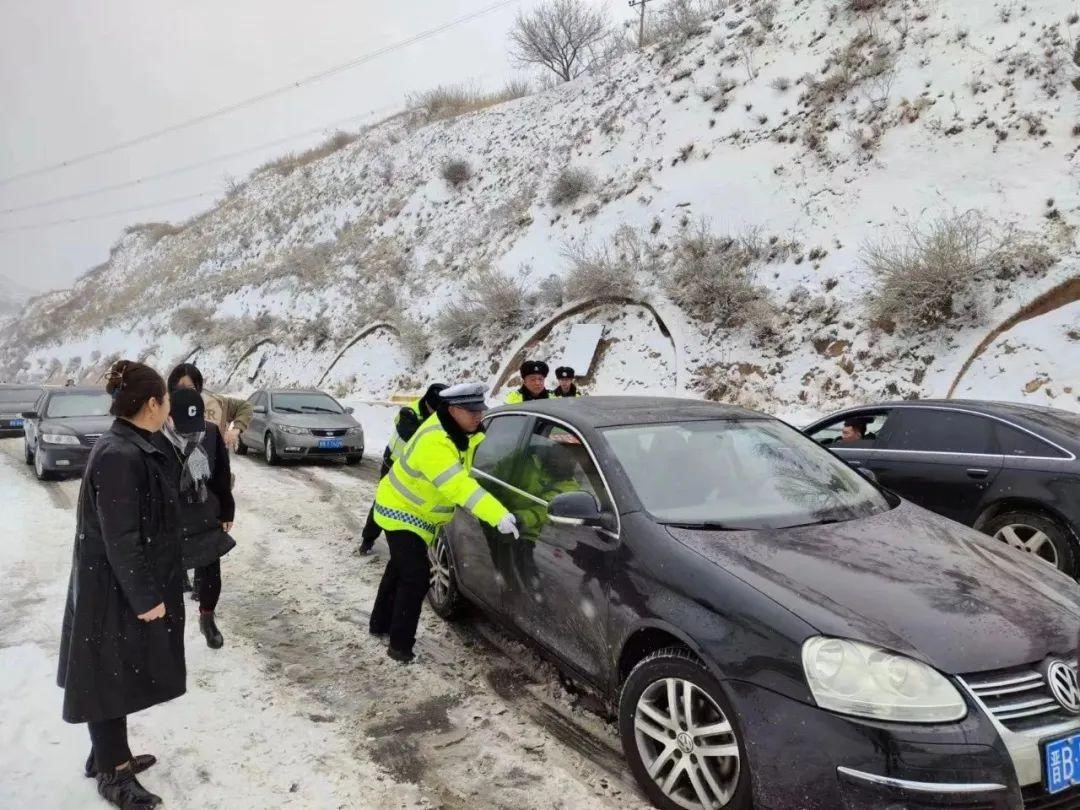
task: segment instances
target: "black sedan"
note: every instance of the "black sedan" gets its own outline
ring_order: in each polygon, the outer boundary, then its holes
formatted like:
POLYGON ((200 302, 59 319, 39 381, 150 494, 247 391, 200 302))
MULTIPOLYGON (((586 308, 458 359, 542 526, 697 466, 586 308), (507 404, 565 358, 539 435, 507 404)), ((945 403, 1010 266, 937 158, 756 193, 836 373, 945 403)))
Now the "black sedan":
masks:
POLYGON ((42 386, 7 384, 0 384, 0 438, 23 436, 23 412, 31 410, 43 392, 42 386))
POLYGON ((91 449, 96 441, 110 426, 114 418, 109 415, 112 398, 100 388, 65 387, 45 390, 32 410, 24 413, 24 456, 27 464, 33 464, 38 480, 47 480, 61 474, 82 474, 91 449))
POLYGON ((851 465, 873 472, 881 485, 926 508, 980 530, 1041 559, 1076 577, 1080 570, 1080 414, 1024 404, 948 400, 936 401, 925 400, 891 403, 850 409, 828 417, 805 429, 808 436, 829 447, 851 465))
POLYGON ((1023 553, 885 492, 793 428, 764 415, 712 403, 637 397, 594 397, 570 402, 547 400, 496 409, 485 419, 486 439, 476 451, 474 475, 518 516, 521 539, 499 535, 461 510, 433 544, 430 604, 441 615, 452 618, 465 601, 475 603, 531 640, 573 679, 602 693, 617 713, 625 757, 651 800, 661 808, 814 809, 1065 807, 1055 801, 1080 802, 1080 772, 1061 763, 1080 760, 1080 705, 1075 656, 1080 617, 1080 585, 1023 553))

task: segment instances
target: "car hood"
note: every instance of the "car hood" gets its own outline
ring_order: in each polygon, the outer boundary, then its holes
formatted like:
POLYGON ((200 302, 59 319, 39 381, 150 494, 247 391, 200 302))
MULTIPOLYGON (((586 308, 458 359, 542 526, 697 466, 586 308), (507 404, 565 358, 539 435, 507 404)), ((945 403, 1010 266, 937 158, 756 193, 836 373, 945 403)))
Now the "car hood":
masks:
POLYGON ((355 427, 360 425, 353 416, 346 414, 295 414, 274 412, 271 420, 273 424, 318 429, 339 429, 355 427))
POLYGON ((114 421, 113 416, 90 416, 84 417, 45 418, 41 421, 38 430, 42 433, 50 432, 73 433, 77 435, 96 434, 102 434, 110 428, 114 421))
POLYGON ((1046 655, 1075 653, 1080 622, 1080 585, 1046 565, 976 531, 943 518, 904 501, 898 507, 874 517, 834 524, 765 531, 704 531, 668 528, 677 541, 751 585, 826 635, 865 641, 917 658, 949 674, 977 672, 1042 660, 1046 655))

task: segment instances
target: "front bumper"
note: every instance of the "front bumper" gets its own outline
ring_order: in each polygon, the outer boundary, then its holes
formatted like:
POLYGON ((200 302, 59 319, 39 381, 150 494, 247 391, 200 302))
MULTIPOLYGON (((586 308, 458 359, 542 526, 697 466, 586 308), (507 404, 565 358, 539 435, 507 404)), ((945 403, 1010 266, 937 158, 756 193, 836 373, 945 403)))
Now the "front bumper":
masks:
POLYGON ((753 782, 754 807, 764 810, 919 810, 926 808, 965 808, 969 810, 1003 810, 1080 807, 1080 788, 1049 797, 1038 783, 1020 786, 1010 753, 989 718, 971 702, 966 719, 953 724, 918 726, 875 722, 839 716, 745 682, 728 682, 729 694, 742 721, 742 729, 753 782))
POLYGON ((274 430, 274 441, 279 455, 287 459, 324 458, 337 459, 362 456, 364 451, 364 440, 362 435, 347 435, 339 437, 323 437, 307 434, 292 434, 274 430), (341 440, 343 446, 339 448, 319 447, 320 443, 329 440, 341 440))
POLYGON ((44 470, 54 473, 75 474, 81 474, 85 469, 90 453, 90 448, 82 446, 54 445, 40 444, 34 453, 41 458, 41 465, 44 470))

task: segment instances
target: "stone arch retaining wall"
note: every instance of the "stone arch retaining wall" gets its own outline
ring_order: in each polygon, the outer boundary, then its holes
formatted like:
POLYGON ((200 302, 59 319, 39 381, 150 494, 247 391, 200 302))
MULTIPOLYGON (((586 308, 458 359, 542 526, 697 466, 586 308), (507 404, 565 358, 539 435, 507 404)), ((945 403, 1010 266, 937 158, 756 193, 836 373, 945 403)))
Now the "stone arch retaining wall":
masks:
POLYGON ((367 325, 363 328, 342 347, 323 373, 319 380, 318 385, 321 388, 326 379, 337 364, 349 350, 362 340, 379 329, 385 329, 396 335, 400 336, 398 329, 393 325, 388 322, 382 321, 378 321, 367 325))
POLYGON ((223 385, 227 386, 231 382, 233 377, 243 363, 257 351, 261 347, 268 344, 276 344, 275 338, 265 338, 258 341, 249 348, 236 362, 226 378, 223 385))

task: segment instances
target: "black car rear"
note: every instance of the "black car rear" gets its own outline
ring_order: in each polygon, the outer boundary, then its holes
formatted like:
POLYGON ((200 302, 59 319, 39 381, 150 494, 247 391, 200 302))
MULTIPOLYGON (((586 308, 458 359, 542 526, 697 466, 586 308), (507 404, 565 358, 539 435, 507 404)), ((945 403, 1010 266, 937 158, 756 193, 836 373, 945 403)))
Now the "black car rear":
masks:
POLYGON ((0 384, 0 438, 23 436, 24 419, 22 413, 33 409, 43 390, 41 386, 28 385, 0 384))
POLYGON ((959 522, 977 528, 1074 576, 1080 572, 1080 415, 1060 410, 1019 404, 964 401, 921 401, 888 403, 845 410, 805 428, 806 434, 827 447, 853 466, 872 472, 881 485, 924 507, 959 522))

